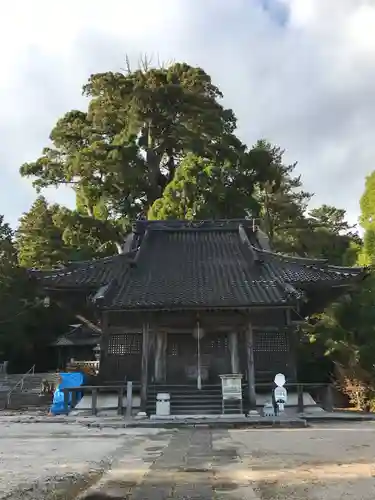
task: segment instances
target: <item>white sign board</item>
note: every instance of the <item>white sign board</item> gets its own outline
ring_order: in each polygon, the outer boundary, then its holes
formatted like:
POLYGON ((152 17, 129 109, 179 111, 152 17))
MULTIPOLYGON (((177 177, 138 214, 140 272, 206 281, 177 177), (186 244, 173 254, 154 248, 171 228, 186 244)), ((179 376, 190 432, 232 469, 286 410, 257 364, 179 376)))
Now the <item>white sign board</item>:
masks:
POLYGON ((242 375, 221 375, 222 387, 222 398, 225 400, 242 400, 242 375))

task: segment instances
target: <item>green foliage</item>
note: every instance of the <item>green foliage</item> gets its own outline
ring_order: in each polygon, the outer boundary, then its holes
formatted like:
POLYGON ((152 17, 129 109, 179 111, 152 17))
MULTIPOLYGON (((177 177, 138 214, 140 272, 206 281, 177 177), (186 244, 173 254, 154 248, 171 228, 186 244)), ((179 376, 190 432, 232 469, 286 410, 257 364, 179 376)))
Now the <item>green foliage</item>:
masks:
MULTIPOLYGON (((375 275, 372 273, 361 286, 338 302, 334 303, 321 314, 314 318, 315 323, 309 329, 311 337, 326 348, 326 354, 334 360, 338 369, 338 379, 344 393, 348 395, 350 399, 363 406, 373 397, 375 382, 374 360, 375 352, 375 275)), ((365 192, 361 200, 362 215, 360 220, 365 230, 363 242, 354 234, 344 220, 344 212, 333 208, 324 206, 318 212, 314 211, 311 215, 321 223, 325 223, 324 234, 320 231, 317 241, 321 248, 322 256, 330 258, 331 262, 339 264, 355 264, 366 265, 374 263, 375 251, 375 226, 372 221, 373 201, 374 175, 367 178, 365 192)), ((314 249, 313 240, 310 247, 314 249)))
POLYGON ((304 213, 311 195, 301 189, 302 185, 300 177, 294 175, 296 163, 288 165, 284 164, 283 159, 284 151, 277 146, 273 146, 266 141, 262 140, 256 143, 251 152, 252 160, 256 165, 256 168, 259 174, 256 190, 256 197, 261 209, 259 214, 263 221, 264 229, 275 246, 281 249, 282 243, 291 225, 295 230, 304 220, 304 213))
POLYGON ((362 227, 366 230, 375 228, 375 171, 366 177, 365 188, 363 195, 360 200, 360 204, 361 212, 360 220, 362 227))
MULTIPOLYGON (((55 337, 67 328, 66 319, 66 313, 55 307, 45 309, 34 283, 30 279, 26 269, 18 265, 17 253, 13 241, 13 233, 9 225, 5 223, 3 217, 0 215, 0 361, 6 359, 11 361, 10 368, 22 371, 26 371, 34 363, 38 360, 38 355, 55 337)), ((44 254, 41 261, 46 262, 44 254)))
POLYGON ((359 261, 365 265, 371 265, 375 263, 375 171, 366 178, 366 179, 364 192, 360 200, 361 213, 360 222, 364 230, 364 242, 362 250, 359 256, 359 261))
POLYGON ((49 206, 45 198, 40 195, 36 200, 28 213, 26 213, 21 217, 19 227, 16 234, 16 245, 18 252, 18 257, 20 265, 27 268, 51 268, 55 265, 68 261, 68 251, 64 244, 62 236, 62 231, 54 224, 54 215, 59 211, 57 206, 49 206))
POLYGON ((220 102, 222 95, 218 88, 212 84, 211 79, 202 69, 179 63, 166 68, 144 68, 126 74, 109 72, 92 75, 82 91, 90 100, 87 112, 71 111, 58 121, 50 136, 52 147, 45 148, 41 157, 34 162, 21 166, 21 175, 34 177, 34 185, 38 188, 54 185, 70 185, 84 193, 86 216, 96 218, 94 207, 102 204, 111 218, 101 222, 103 229, 114 220, 126 226, 131 220, 147 212, 153 203, 162 195, 167 184, 172 181, 182 158, 190 152, 220 164, 231 157, 234 162, 244 148, 233 133, 236 126, 236 120, 232 111, 224 108, 220 102))
POLYGON ((320 207, 312 210, 308 213, 307 222, 307 229, 301 233, 301 244, 307 254, 312 257, 327 259, 331 265, 355 265, 358 253, 362 243, 358 235, 352 231, 353 229, 345 219, 346 215, 345 210, 326 205, 320 207))
POLYGON ((101 219, 91 219, 87 216, 79 214, 79 209, 73 211, 55 204, 49 205, 44 197, 39 196, 29 211, 22 216, 16 234, 15 244, 18 251, 18 261, 21 266, 28 268, 50 269, 57 265, 66 263, 70 261, 85 260, 95 257, 113 254, 115 247, 107 242, 111 239, 110 235, 102 242, 102 237, 107 226, 102 227, 103 223, 101 219))
POLYGON ((166 186, 163 196, 157 199, 151 207, 148 214, 149 219, 203 219, 242 218, 249 217, 260 209, 252 194, 254 183, 254 172, 248 169, 246 156, 235 166, 229 162, 219 165, 210 160, 188 154, 182 161, 173 180, 166 186))

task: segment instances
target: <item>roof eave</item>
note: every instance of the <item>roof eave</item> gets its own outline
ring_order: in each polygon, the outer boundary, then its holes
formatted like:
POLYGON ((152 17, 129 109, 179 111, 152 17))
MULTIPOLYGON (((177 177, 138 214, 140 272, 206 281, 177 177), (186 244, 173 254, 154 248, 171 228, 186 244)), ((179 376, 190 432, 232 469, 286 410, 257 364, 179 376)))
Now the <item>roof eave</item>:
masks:
POLYGON ((347 289, 353 286, 357 285, 366 279, 369 275, 369 273, 365 271, 351 276, 345 277, 341 277, 337 279, 327 280, 324 279, 315 281, 307 281, 293 282, 293 286, 302 289, 323 289, 338 288, 342 287, 347 289))
POLYGON ((271 309, 292 309, 296 307, 297 301, 290 302, 283 302, 271 304, 262 304, 230 306, 212 305, 189 306, 179 305, 147 306, 121 307, 113 307, 110 305, 100 307, 107 312, 141 312, 178 311, 245 311, 271 309))

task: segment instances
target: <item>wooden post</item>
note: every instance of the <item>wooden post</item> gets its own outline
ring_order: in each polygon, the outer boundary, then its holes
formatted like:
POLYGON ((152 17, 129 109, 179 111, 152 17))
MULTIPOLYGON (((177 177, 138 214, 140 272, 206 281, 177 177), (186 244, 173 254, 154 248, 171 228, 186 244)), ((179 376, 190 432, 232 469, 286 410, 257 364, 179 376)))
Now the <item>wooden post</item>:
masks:
POLYGON ((102 330, 100 344, 101 351, 100 351, 99 374, 101 377, 105 377, 108 372, 108 363, 106 362, 108 355, 109 338, 110 332, 108 327, 109 325, 109 321, 108 312, 102 312, 102 330))
POLYGON ((132 381, 128 381, 127 384, 126 406, 126 418, 130 419, 132 416, 132 381))
POLYGON ((118 400, 117 413, 118 415, 122 415, 123 411, 123 402, 124 390, 122 386, 118 391, 118 400))
POLYGON ((233 374, 237 374, 240 372, 239 367, 239 363, 238 342, 238 333, 236 332, 230 332, 229 337, 229 344, 231 359, 231 369, 233 374))
POLYGON ((167 337, 167 333, 158 331, 156 334, 155 360, 154 370, 155 368, 154 376, 155 382, 160 383, 165 382, 166 374, 166 359, 167 337))
POLYGON ((333 411, 334 405, 333 388, 332 384, 328 384, 327 388, 326 397, 326 402, 325 407, 326 405, 326 411, 331 412, 333 411))
POLYGON ((298 382, 297 364, 298 348, 299 341, 296 328, 292 328, 294 329, 288 328, 287 332, 289 344, 289 372, 288 374, 291 378, 292 382, 298 382))
POLYGON ((66 390, 64 392, 64 412, 67 416, 69 413, 69 392, 70 391, 66 390))
POLYGON ((246 343, 247 364, 248 384, 248 392, 249 404, 250 410, 256 410, 256 401, 255 378, 255 373, 254 350, 254 340, 253 331, 251 323, 249 323, 245 333, 246 343))
POLYGON ((148 368, 149 346, 149 324, 143 324, 142 352, 141 371, 141 411, 144 412, 146 411, 147 401, 147 396, 148 374, 148 368))
POLYGON ((98 395, 97 390, 95 387, 92 391, 92 413, 93 415, 97 415, 97 397, 98 395))
POLYGON ((77 403, 77 393, 74 389, 72 392, 71 407, 71 409, 75 408, 75 407, 77 403))
POLYGON ((297 386, 298 402, 298 409, 299 413, 303 413, 304 411, 304 405, 303 390, 303 386, 302 384, 298 384, 297 386))

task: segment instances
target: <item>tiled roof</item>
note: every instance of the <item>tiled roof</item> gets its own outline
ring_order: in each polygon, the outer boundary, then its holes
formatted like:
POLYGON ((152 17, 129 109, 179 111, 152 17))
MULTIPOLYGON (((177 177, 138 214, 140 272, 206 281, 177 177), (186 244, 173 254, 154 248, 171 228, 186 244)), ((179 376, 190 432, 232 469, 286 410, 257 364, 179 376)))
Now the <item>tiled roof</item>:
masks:
POLYGON ((109 285, 96 294, 101 297, 101 307, 112 309, 126 309, 219 308, 243 308, 254 306, 295 304, 303 295, 303 291, 311 285, 325 287, 354 282, 362 277, 365 270, 357 268, 337 268, 329 265, 324 261, 297 258, 276 254, 261 248, 257 236, 249 221, 229 221, 188 223, 180 221, 158 221, 152 222, 142 221, 137 224, 132 244, 128 246, 128 253, 69 267, 38 276, 46 288, 76 288, 88 287, 96 291, 104 285, 109 285))
POLYGON ((82 325, 73 328, 65 334, 58 337, 51 345, 56 347, 77 346, 96 346, 100 340, 100 334, 87 329, 82 325))
POLYGON ((30 275, 43 283, 46 287, 53 288, 64 288, 68 289, 81 287, 82 288, 95 288, 108 283, 116 276, 127 272, 129 261, 129 255, 116 255, 114 256, 93 260, 91 262, 78 264, 76 263, 68 265, 66 267, 49 271, 29 270, 30 275))

